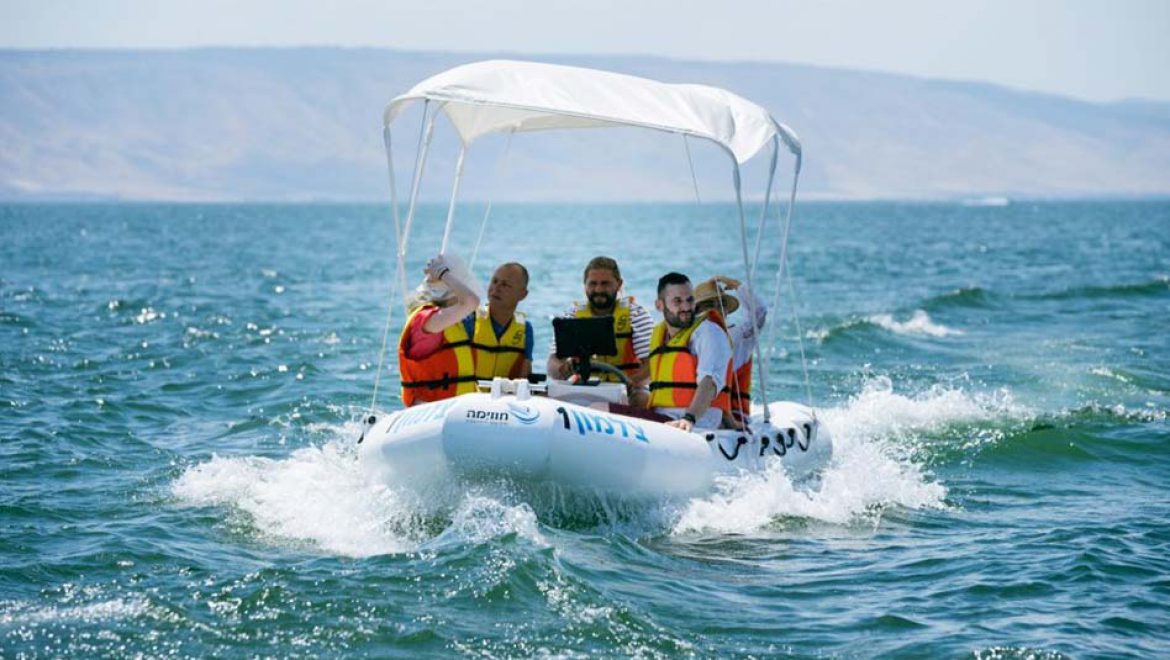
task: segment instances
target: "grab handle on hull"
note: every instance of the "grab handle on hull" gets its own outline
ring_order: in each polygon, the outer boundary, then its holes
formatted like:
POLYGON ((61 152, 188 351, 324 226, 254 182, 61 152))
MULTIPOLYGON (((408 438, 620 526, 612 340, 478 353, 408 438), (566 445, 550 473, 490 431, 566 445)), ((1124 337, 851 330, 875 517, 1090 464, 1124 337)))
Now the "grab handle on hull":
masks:
POLYGON ((357 444, 361 444, 364 440, 366 434, 373 426, 376 423, 377 419, 376 415, 371 414, 365 418, 362 431, 357 441, 357 444))

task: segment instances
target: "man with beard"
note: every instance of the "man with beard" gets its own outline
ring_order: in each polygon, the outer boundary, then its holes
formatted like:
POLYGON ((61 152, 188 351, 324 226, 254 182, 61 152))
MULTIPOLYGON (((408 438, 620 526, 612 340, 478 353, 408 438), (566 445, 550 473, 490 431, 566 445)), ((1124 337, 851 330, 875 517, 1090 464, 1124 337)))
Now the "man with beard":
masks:
POLYGON ((730 414, 730 398, 724 388, 731 378, 732 349, 722 316, 718 310, 706 311, 696 316, 694 291, 688 278, 681 273, 671 272, 659 279, 656 306, 665 319, 655 327, 652 334, 649 360, 650 376, 650 406, 655 412, 674 419, 667 424, 688 432, 695 428, 719 428, 724 414, 730 414))
MULTIPOLYGON (((563 316, 569 318, 613 317, 617 356, 592 356, 591 361, 608 363, 623 371, 630 382, 628 397, 632 406, 644 407, 649 396, 646 387, 650 338, 654 323, 644 308, 636 303, 632 297, 618 298, 623 283, 617 261, 605 256, 597 256, 585 266, 583 277, 586 303, 575 303, 563 316)), ((546 371, 551 378, 566 379, 571 377, 574 359, 557 359, 554 336, 546 371)), ((616 375, 599 371, 598 376, 605 380, 615 382, 619 380, 616 375)))

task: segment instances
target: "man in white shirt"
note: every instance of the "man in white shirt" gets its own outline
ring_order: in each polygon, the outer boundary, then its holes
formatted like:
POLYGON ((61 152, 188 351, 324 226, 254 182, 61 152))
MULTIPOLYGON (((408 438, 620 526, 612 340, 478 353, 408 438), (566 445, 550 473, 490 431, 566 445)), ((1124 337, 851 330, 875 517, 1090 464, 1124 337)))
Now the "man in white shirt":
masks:
POLYGON ((752 358, 762 329, 767 319, 767 308, 763 299, 737 280, 723 275, 717 275, 695 286, 696 313, 712 310, 718 311, 725 320, 740 307, 739 300, 729 292, 734 290, 742 299, 750 301, 749 306, 755 317, 727 327, 733 350, 732 368, 733 377, 727 385, 731 400, 731 415, 724 417, 724 426, 742 429, 750 414, 752 358))
POLYGON ((663 321, 653 329, 650 348, 650 407, 656 412, 674 419, 667 424, 686 431, 696 428, 719 428, 724 413, 730 413, 730 399, 724 388, 731 377, 732 347, 721 315, 715 310, 696 315, 694 291, 689 279, 681 273, 671 272, 659 279, 656 307, 663 315, 663 321))

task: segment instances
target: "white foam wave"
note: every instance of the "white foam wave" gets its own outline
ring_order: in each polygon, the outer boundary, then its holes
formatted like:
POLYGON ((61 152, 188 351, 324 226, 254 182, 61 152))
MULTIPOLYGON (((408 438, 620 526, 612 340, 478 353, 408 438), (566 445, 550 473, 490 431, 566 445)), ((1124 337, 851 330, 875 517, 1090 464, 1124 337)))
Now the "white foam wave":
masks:
MULTIPOLYGON (((225 506, 247 514, 247 523, 266 537, 314 545, 329 553, 358 557, 484 542, 512 533, 540 547, 549 545, 540 530, 540 501, 527 502, 505 487, 495 490, 482 486, 471 492, 455 487, 421 496, 410 490, 393 488, 361 469, 350 441, 357 428, 314 430, 328 437, 322 445, 299 449, 286 458, 216 457, 188 469, 172 486, 173 495, 189 505, 225 506)), ((636 535, 666 528, 678 533, 704 530, 722 533, 751 533, 793 517, 836 524, 879 524, 882 512, 890 508, 916 509, 944 507, 948 489, 928 469, 931 444, 980 443, 987 439, 978 432, 953 436, 947 427, 1025 417, 1030 413, 1014 404, 1006 391, 975 395, 956 388, 935 387, 915 395, 897 392, 889 378, 873 377, 842 406, 820 410, 821 418, 834 436, 834 457, 814 490, 790 481, 781 468, 721 480, 715 493, 683 504, 671 503, 636 517, 624 534, 636 535)))
POLYGON ((188 504, 228 506, 247 513, 256 529, 268 536, 312 543, 329 552, 350 556, 363 556, 408 551, 418 545, 409 531, 393 524, 410 518, 414 503, 402 494, 370 480, 359 468, 352 447, 335 440, 322 446, 299 449, 287 458, 279 460, 256 457, 217 457, 190 468, 172 485, 172 494, 188 504))
POLYGON ((898 321, 890 314, 880 314, 867 317, 868 321, 882 328, 897 334, 908 335, 920 335, 936 337, 942 337, 965 334, 962 330, 954 329, 934 322, 926 311, 919 309, 912 314, 911 318, 905 321, 898 321))
POLYGON ((935 388, 914 396, 896 393, 889 378, 880 377, 869 380, 861 392, 841 407, 821 410, 821 419, 833 434, 834 456, 815 490, 795 486, 779 466, 767 472, 724 479, 715 494, 688 502, 674 528, 675 533, 710 531, 726 533, 748 533, 776 523, 787 516, 839 524, 859 522, 879 523, 881 512, 890 507, 913 509, 945 507, 947 488, 929 473, 918 454, 925 436, 955 424, 980 422, 1028 414, 1013 404, 1007 392, 975 396, 956 389, 935 388))
POLYGON ((533 509, 526 504, 510 505, 490 496, 473 494, 469 494, 461 499, 453 513, 450 525, 437 537, 427 545, 431 547, 453 543, 482 543, 504 535, 514 533, 527 540, 542 546, 548 546, 547 542, 540 533, 537 516, 533 509))
POLYGON ((1027 417, 1031 411, 1016 404, 1008 390, 1000 390, 979 394, 973 394, 956 388, 937 385, 917 394, 909 395, 896 392, 892 380, 884 376, 867 379, 859 393, 849 400, 844 407, 824 410, 822 414, 838 441, 842 435, 853 438, 874 438, 897 439, 934 431, 952 424, 991 421, 999 419, 1027 417))
POLYGON ((539 532, 536 514, 526 505, 510 505, 490 496, 435 489, 423 495, 407 489, 399 489, 380 482, 360 466, 350 439, 356 435, 355 428, 333 429, 334 439, 317 446, 300 449, 283 459, 214 456, 208 461, 188 468, 171 486, 172 494, 184 503, 197 506, 225 506, 247 514, 249 524, 265 537, 314 545, 329 553, 357 557, 408 552, 436 544, 485 541, 512 532, 540 545, 545 543, 539 532), (438 536, 428 526, 428 517, 439 514, 452 520, 438 536))

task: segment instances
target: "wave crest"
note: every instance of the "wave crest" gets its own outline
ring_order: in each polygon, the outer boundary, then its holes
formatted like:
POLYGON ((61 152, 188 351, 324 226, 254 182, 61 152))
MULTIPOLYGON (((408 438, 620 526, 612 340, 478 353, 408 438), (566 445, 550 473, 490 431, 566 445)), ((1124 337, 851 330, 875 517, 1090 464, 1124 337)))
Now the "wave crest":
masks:
POLYGON ((715 495, 689 502, 673 529, 677 533, 705 530, 727 533, 747 533, 774 524, 788 516, 838 524, 863 523, 877 525, 885 508, 918 509, 944 507, 948 489, 928 472, 931 436, 943 435, 952 427, 1029 415, 1027 411, 1014 405, 1008 392, 974 396, 960 390, 937 387, 915 396, 896 393, 889 377, 875 377, 866 382, 861 392, 839 407, 820 410, 820 415, 834 436, 834 457, 814 490, 792 483, 781 469, 722 480, 715 495))
POLYGON ((351 438, 356 437, 356 424, 334 431, 335 438, 320 446, 303 447, 284 459, 215 456, 186 470, 171 486, 171 495, 189 506, 222 506, 244 515, 243 525, 272 540, 310 545, 334 554, 356 557, 401 553, 454 543, 481 543, 513 533, 537 545, 545 545, 533 509, 524 503, 514 503, 507 495, 464 491, 454 487, 438 487, 424 494, 380 483, 360 467, 351 438))
POLYGON ((899 321, 890 313, 877 314, 862 318, 855 318, 827 328, 807 330, 805 337, 823 344, 831 340, 853 332, 870 328, 879 328, 897 335, 908 336, 947 337, 966 334, 963 330, 952 328, 934 321, 925 309, 916 309, 908 320, 899 321))
POLYGON ((1030 299, 1059 301, 1077 299, 1125 298, 1130 297, 1163 296, 1170 294, 1170 275, 1158 275, 1152 279, 1142 282, 1132 282, 1107 285, 1078 286, 1026 297, 1030 299))
POLYGON ((883 329, 902 335, 916 335, 936 337, 942 337, 965 334, 962 330, 953 329, 941 324, 935 323, 924 309, 919 309, 914 311, 910 319, 903 321, 898 321, 890 314, 880 314, 867 317, 869 322, 883 329))
POLYGON ((172 485, 171 492, 180 501, 193 506, 226 506, 243 513, 261 534, 273 538, 312 543, 330 552, 356 557, 408 551, 418 546, 414 534, 417 525, 401 523, 414 517, 415 503, 382 485, 370 482, 358 468, 352 447, 333 441, 322 446, 299 449, 287 458, 279 460, 257 457, 213 457, 209 460, 189 468, 172 485))

